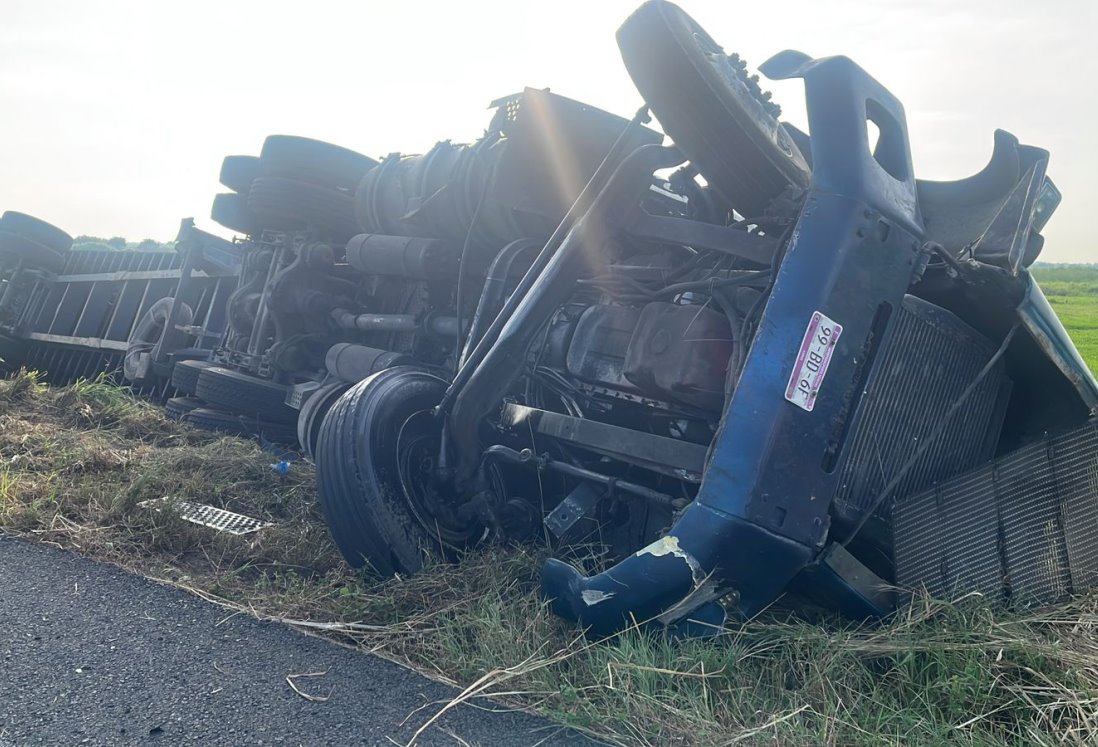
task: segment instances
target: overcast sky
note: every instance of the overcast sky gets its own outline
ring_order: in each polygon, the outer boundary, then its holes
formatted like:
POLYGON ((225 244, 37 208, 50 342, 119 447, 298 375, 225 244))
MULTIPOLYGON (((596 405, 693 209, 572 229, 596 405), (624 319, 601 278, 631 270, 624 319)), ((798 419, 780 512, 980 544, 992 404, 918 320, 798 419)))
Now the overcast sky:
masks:
MULTIPOLYGON (((164 1, 4 0, 0 45, 0 207, 38 214, 75 234, 173 239, 180 217, 193 216, 206 228, 221 159, 225 154, 256 153, 269 133, 297 134, 327 140, 377 156, 393 151, 422 152, 438 139, 473 140, 488 122, 487 102, 527 86, 544 87, 628 117, 641 102, 620 60, 613 33, 637 0, 403 2, 164 1)), ((1098 0, 900 0, 772 1, 684 0, 680 3, 729 51, 740 51, 753 66, 786 47, 818 56, 845 54, 858 62, 905 102, 917 175, 923 178, 956 179, 980 169, 990 152, 995 127, 1052 151, 1049 173, 1064 192, 1064 202, 1047 230, 1046 261, 1098 261, 1093 223, 1098 207, 1098 68, 1094 48, 1098 34, 1098 0)), ((798 82, 768 85, 792 122, 803 125, 802 91, 798 82)))

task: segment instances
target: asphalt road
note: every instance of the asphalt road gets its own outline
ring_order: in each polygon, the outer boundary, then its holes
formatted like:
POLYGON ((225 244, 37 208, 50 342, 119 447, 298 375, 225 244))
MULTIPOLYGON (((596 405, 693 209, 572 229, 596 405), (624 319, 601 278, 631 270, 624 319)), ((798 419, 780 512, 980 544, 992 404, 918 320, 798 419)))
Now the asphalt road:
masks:
MULTIPOLYGON (((278 745, 401 745, 456 692, 387 661, 298 633, 283 625, 234 615, 185 593, 57 549, 0 537, 0 747, 47 744, 278 745), (305 692, 330 698, 325 702, 311 702, 290 690, 286 676, 305 672, 328 672, 324 676, 293 680, 305 692)), ((485 704, 458 707, 421 735, 421 745, 566 745, 586 743, 581 737, 535 717, 485 704)))

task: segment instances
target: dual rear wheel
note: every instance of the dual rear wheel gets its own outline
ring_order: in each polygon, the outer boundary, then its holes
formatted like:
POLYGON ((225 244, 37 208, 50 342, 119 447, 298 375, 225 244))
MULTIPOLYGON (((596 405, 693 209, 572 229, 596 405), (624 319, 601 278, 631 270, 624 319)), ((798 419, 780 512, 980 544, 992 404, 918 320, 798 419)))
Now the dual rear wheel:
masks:
POLYGON ((274 135, 267 137, 259 157, 238 155, 228 156, 222 162, 220 182, 233 191, 215 196, 211 212, 211 219, 232 230, 247 235, 256 236, 264 230, 297 231, 310 227, 337 242, 344 242, 359 231, 355 217, 353 192, 362 178, 377 162, 361 154, 330 143, 295 136, 274 135))

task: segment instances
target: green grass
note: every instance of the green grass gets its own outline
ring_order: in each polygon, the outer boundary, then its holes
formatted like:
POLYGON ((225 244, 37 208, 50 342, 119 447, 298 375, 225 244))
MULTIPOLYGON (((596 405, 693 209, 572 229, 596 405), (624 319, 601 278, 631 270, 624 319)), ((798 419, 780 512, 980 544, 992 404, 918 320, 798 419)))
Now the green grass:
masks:
MULTIPOLYGON (((435 678, 465 688, 464 699, 499 697, 616 744, 665 745, 720 744, 991 744, 1094 743, 1098 737, 1098 595, 1034 613, 993 611, 974 598, 954 605, 922 599, 884 626, 858 626, 832 619, 810 621, 777 612, 732 628, 716 640, 677 642, 633 629, 606 643, 588 643, 576 628, 553 616, 536 594, 543 548, 491 547, 469 555, 458 565, 439 564, 412 578, 385 580, 349 570, 331 544, 316 503, 312 468, 299 461, 284 479, 269 467, 273 458, 252 443, 196 431, 167 419, 156 409, 101 381, 52 390, 25 373, 0 382, 0 530, 62 545, 175 584, 227 606, 329 635, 409 664, 435 678), (164 497, 201 501, 276 522, 269 530, 241 537, 214 533, 139 503, 164 497)), ((416 711, 421 723, 437 710, 416 711)))
POLYGON ((1098 372, 1098 295, 1054 295, 1050 293, 1047 298, 1068 331, 1080 352, 1092 371, 1098 372))
MULTIPOLYGON (((953 604, 918 598, 901 616, 880 627, 859 626, 832 619, 811 621, 776 612, 731 629, 714 641, 673 642, 631 629, 609 642, 593 644, 549 612, 536 593, 543 549, 493 547, 471 554, 458 565, 439 564, 410 579, 383 580, 349 570, 331 544, 316 502, 313 468, 298 461, 284 479, 269 467, 274 458, 251 443, 200 432, 166 419, 160 410, 100 380, 52 391, 31 373, 0 381, 0 531, 57 543, 188 589, 215 602, 341 639, 408 664, 437 679, 465 688, 464 699, 499 697, 615 744, 1029 745, 1098 743, 1098 593, 1037 612, 992 610, 975 597, 953 604), (164 497, 209 503, 275 522, 273 527, 245 537, 217 534, 181 521, 173 512, 142 508, 142 501, 164 497)), ((1039 267, 1037 278, 1092 370, 1098 370, 1098 268, 1039 267)))

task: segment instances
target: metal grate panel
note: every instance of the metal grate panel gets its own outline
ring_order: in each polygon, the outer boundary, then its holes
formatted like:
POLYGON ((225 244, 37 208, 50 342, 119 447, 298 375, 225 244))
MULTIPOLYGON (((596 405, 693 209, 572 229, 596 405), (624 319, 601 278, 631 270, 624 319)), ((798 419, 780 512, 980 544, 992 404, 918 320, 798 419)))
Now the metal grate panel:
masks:
MULTIPOLYGON (((258 519, 211 506, 184 501, 177 501, 173 504, 182 519, 222 532, 237 535, 241 535, 251 533, 272 525, 270 522, 264 522, 258 519)), ((141 502, 140 506, 156 508, 166 503, 168 499, 164 498, 141 502)))
POLYGON ((985 488, 993 483, 994 465, 987 465, 895 505, 893 515, 894 555, 898 584, 909 587, 924 586, 933 597, 949 597, 971 591, 993 596, 1000 595, 1002 580, 998 550, 999 534, 994 492, 985 488))
POLYGON ((1064 536, 1073 589, 1079 590, 1098 586, 1098 420, 1086 426, 1053 438, 1051 452, 1056 486, 1061 499, 1064 536))
POLYGON ((998 464, 997 478, 994 487, 1002 524, 1006 587, 1014 597, 1025 602, 1044 602, 1065 596, 1070 586, 1056 487, 1049 455, 1049 444, 1043 441, 1024 448, 998 464))
POLYGON ((896 503, 893 515, 894 556, 897 583, 906 587, 924 586, 932 595, 947 597, 974 590, 996 599, 1008 599, 1025 604, 1047 603, 1098 585, 1098 422, 1092 421, 1071 431, 1030 444, 977 469, 896 503))

